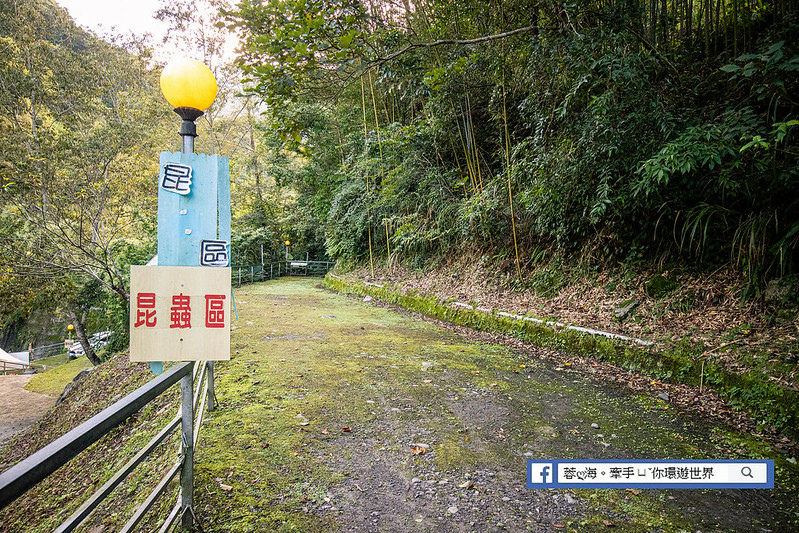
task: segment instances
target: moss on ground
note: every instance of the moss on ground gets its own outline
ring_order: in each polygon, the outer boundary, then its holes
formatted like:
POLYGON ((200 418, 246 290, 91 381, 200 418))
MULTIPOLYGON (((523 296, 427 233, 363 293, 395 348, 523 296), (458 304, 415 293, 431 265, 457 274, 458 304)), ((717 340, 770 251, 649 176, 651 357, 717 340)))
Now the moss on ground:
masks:
POLYGON ((56 397, 62 393, 67 384, 71 382, 81 371, 92 366, 92 365, 84 356, 71 361, 47 368, 45 372, 39 373, 32 378, 24 388, 29 391, 56 397))
MULTIPOLYGON (((232 335, 232 360, 217 363, 217 410, 206 415, 195 454, 195 512, 205 532, 317 531, 522 530, 550 530, 555 523, 577 531, 605 530, 609 521, 619 531, 746 530, 755 522, 776 530, 796 529, 796 467, 755 438, 697 423, 664 403, 592 383, 572 367, 551 365, 544 353, 522 352, 461 337, 444 328, 314 288, 314 280, 280 280, 245 287, 234 292, 239 313, 232 335), (579 490, 575 491, 526 490, 526 458, 761 458, 775 458, 778 487, 767 501, 750 491, 579 490)), ((174 414, 175 393, 140 413, 58 474, 0 515, 9 531, 47 531, 81 502, 75 496, 97 486, 174 414)), ((97 368, 39 431, 57 435, 149 378, 144 370, 116 361, 97 368)), ((175 456, 177 445, 172 440, 93 517, 89 526, 118 527, 175 456)), ((174 500, 174 489, 141 529, 150 531, 174 500)))
POLYGON ((433 317, 477 330, 506 334, 542 347, 549 347, 583 356, 593 357, 633 372, 645 373, 658 380, 697 386, 701 384, 714 389, 733 406, 745 410, 763 426, 771 426, 794 438, 799 437, 799 392, 783 387, 769 380, 768 375, 756 369, 743 373, 732 373, 702 356, 706 348, 686 340, 667 350, 658 350, 596 335, 591 335, 567 329, 556 329, 536 322, 524 321, 464 308, 454 308, 435 298, 410 292, 403 292, 388 286, 368 285, 329 274, 325 279, 325 287, 342 293, 373 297, 433 317))
MULTIPOLYGON (((614 389, 599 389, 568 368, 553 368, 548 362, 508 348, 466 340, 445 329, 312 288, 313 280, 283 280, 244 287, 235 293, 240 317, 232 336, 233 360, 217 364, 219 409, 206 418, 197 452, 197 509, 206 531, 326 531, 346 528, 406 531, 437 527, 418 511, 438 505, 439 488, 429 504, 412 488, 391 491, 385 488, 419 479, 424 487, 459 487, 447 497, 476 502, 468 512, 475 529, 542 527, 532 517, 512 508, 514 500, 505 496, 524 489, 526 458, 631 458, 761 457, 762 448, 742 446, 734 454, 717 449, 718 434, 705 432, 683 416, 648 398, 638 400, 614 389), (426 447, 425 453, 414 455, 413 446, 426 447)), ((670 530, 708 524, 672 491, 617 491, 572 491, 586 505, 558 511, 562 523, 587 532, 609 520, 621 531, 670 530)), ((743 514, 761 512, 743 499, 717 491, 701 497, 717 506, 717 516, 729 505, 741 506, 743 514)), ((785 474, 779 490, 791 491, 786 480, 796 478, 795 466, 777 457, 785 474)), ((558 491, 527 491, 526 502, 552 498, 558 491)), ((440 515, 455 519, 447 510, 446 504, 440 515)))

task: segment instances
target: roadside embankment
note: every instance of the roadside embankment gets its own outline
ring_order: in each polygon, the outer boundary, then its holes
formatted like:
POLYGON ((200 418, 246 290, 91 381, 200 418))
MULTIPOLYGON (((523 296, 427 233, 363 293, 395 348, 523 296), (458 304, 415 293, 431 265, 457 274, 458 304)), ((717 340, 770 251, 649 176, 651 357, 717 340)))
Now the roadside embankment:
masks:
POLYGON ((553 348, 582 357, 590 357, 616 366, 626 371, 644 374, 654 380, 700 388, 700 392, 710 388, 732 406, 747 412, 759 430, 769 432, 772 428, 796 440, 799 424, 799 393, 776 383, 758 371, 733 372, 713 360, 701 349, 688 343, 665 347, 610 335, 586 332, 586 328, 569 328, 546 319, 514 315, 503 310, 466 306, 452 299, 445 300, 387 283, 371 283, 352 277, 329 274, 324 281, 325 287, 339 292, 372 297, 435 318, 477 330, 508 335, 538 346, 553 348))

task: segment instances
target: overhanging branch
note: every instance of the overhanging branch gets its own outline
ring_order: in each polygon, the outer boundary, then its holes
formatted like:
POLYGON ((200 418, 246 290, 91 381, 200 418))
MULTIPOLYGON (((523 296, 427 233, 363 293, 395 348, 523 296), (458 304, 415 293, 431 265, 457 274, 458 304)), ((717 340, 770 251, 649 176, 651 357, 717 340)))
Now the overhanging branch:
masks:
POLYGON ((371 63, 376 64, 381 64, 392 60, 412 50, 420 48, 430 48, 447 45, 468 45, 502 39, 515 35, 533 31, 555 29, 554 27, 548 26, 532 25, 497 34, 468 39, 444 39, 423 43, 413 43, 382 58, 378 58, 371 63))

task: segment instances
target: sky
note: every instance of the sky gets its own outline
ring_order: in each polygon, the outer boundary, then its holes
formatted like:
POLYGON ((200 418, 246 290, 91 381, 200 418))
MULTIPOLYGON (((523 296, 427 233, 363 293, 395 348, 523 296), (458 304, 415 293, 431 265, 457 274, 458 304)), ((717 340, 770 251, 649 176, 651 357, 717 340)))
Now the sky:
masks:
POLYGON ((132 32, 138 35, 142 35, 149 32, 153 35, 156 42, 160 42, 166 31, 166 24, 153 18, 153 14, 161 5, 161 0, 55 0, 59 5, 67 10, 78 25, 91 30, 101 36, 110 32, 124 35, 132 32))
MULTIPOLYGON (((163 4, 164 0, 55 0, 57 4, 66 9, 76 24, 92 31, 101 38, 108 34, 120 35, 124 36, 132 33, 138 36, 150 33, 152 37, 153 54, 156 60, 167 62, 175 57, 187 54, 187 52, 179 50, 173 46, 167 47, 162 44, 169 25, 154 18, 154 14, 163 4)), ((223 52, 223 59, 228 62, 234 57, 238 39, 228 35, 223 52)), ((188 52, 194 58, 202 61, 203 57, 194 57, 188 52)))

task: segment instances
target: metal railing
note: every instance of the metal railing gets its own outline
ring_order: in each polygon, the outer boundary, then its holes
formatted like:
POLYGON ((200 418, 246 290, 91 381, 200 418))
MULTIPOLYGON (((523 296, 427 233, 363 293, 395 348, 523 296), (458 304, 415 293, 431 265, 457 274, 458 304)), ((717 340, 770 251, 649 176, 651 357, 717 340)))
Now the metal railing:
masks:
POLYGON ((232 267, 232 282, 237 288, 243 284, 270 280, 285 276, 316 276, 323 277, 335 266, 335 262, 331 261, 318 261, 290 260, 259 265, 232 267))
POLYGON ((30 365, 21 361, 20 362, 2 361, 2 374, 4 375, 10 372, 15 373, 24 371, 32 367, 30 365))
POLYGON ((160 529, 164 533, 181 517, 183 530, 190 530, 193 526, 193 456, 206 399, 209 411, 214 411, 214 370, 213 361, 194 364, 189 362, 176 365, 22 461, 0 474, 0 510, 8 505, 139 410, 179 381, 181 382, 181 405, 179 414, 171 421, 66 520, 55 531, 59 533, 70 532, 80 525, 105 498, 162 442, 180 425, 181 429, 181 452, 177 461, 124 526, 122 532, 131 532, 167 487, 170 481, 180 472, 180 489, 177 502, 160 529), (199 400, 199 407, 196 422, 193 416, 199 400), (196 392, 193 391, 195 380, 198 385, 196 392), (201 387, 205 378, 206 388, 201 387), (199 371, 199 379, 194 379, 199 371))
POLYGON ((63 342, 34 347, 33 348, 30 354, 30 362, 41 359, 65 353, 67 352, 67 348, 63 342))

